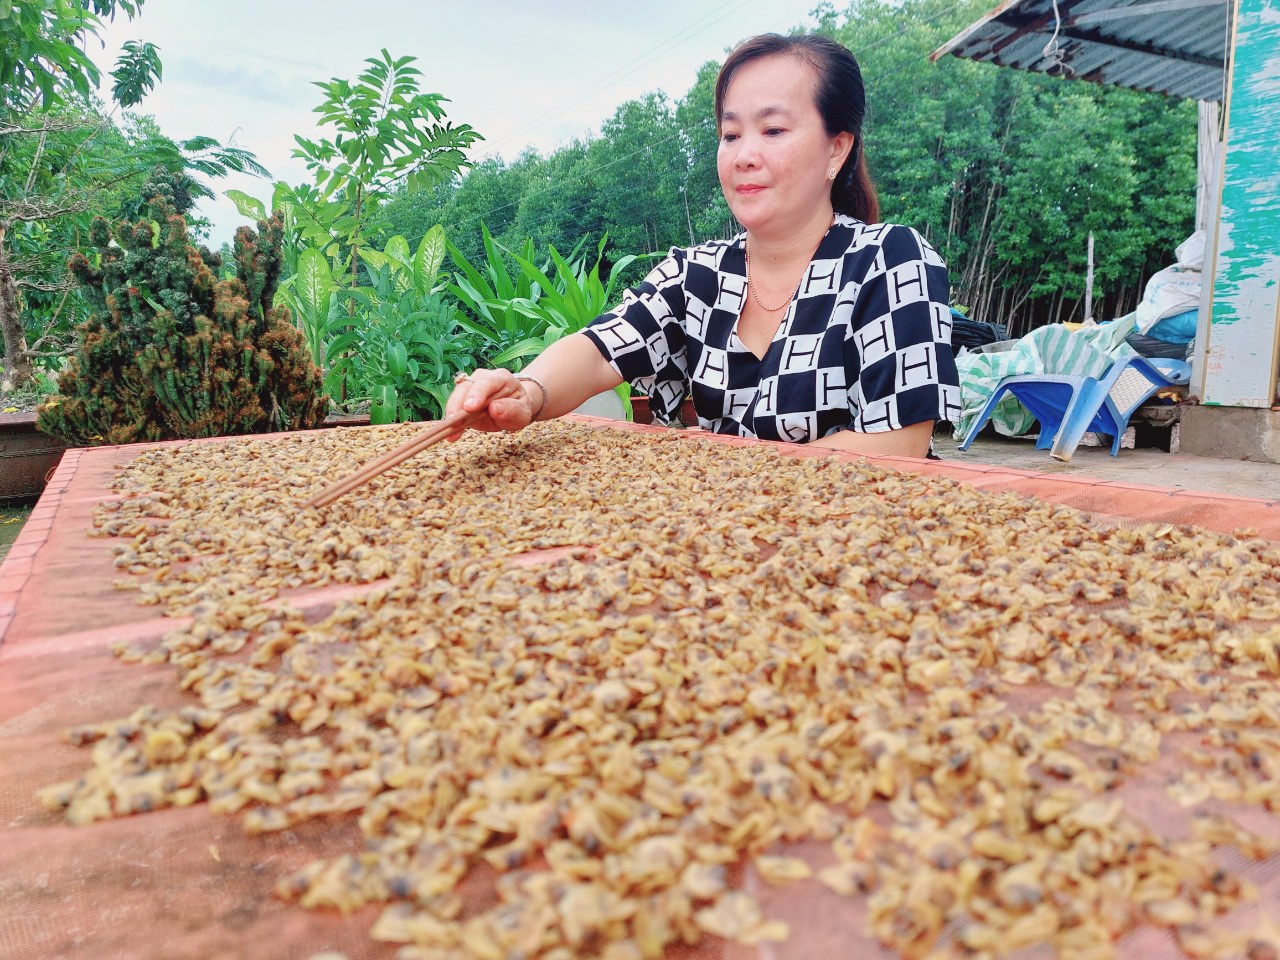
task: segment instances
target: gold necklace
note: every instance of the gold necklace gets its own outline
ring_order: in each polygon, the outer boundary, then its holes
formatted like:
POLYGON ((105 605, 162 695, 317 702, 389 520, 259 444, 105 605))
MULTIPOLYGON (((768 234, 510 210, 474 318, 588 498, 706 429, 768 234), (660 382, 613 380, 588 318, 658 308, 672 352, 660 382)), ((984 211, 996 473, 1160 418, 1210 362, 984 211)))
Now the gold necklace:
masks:
MULTIPOLYGON (((796 288, 781 305, 771 308, 762 302, 751 282, 750 271, 750 251, 749 240, 744 238, 746 278, 748 289, 753 299, 761 309, 768 313, 773 313, 781 311, 789 305, 794 297, 796 292, 799 288, 799 281, 797 281, 796 288)), ((818 248, 833 224, 834 226, 835 216, 833 212, 832 223, 819 241, 809 259, 811 261, 818 248)))
POLYGON ((794 290, 784 303, 776 307, 770 307, 762 302, 751 282, 750 271, 750 250, 749 241, 744 240, 746 268, 746 277, 748 289, 753 299, 761 309, 769 313, 773 313, 782 310, 788 306, 794 296, 794 290))

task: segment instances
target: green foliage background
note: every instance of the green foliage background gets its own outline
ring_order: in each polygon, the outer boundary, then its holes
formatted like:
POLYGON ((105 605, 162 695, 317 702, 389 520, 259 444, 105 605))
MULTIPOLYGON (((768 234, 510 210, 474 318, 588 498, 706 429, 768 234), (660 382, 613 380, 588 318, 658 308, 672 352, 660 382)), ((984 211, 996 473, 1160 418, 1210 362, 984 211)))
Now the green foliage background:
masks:
MULTIPOLYGON (((523 276, 516 251, 591 250, 608 238, 592 282, 602 287, 636 280, 648 260, 631 257, 738 232, 718 186, 712 93, 719 62, 707 62, 683 97, 654 93, 623 103, 594 136, 569 143, 544 156, 530 150, 512 159, 475 153, 479 134, 445 119, 441 95, 418 93, 413 57, 393 58, 384 50, 355 81, 318 82, 326 97, 316 111, 337 131, 331 139, 297 141, 316 182, 293 187, 277 183, 270 206, 242 194, 258 220, 277 207, 284 211, 282 298, 308 333, 312 359, 323 364, 331 324, 368 325, 377 314, 385 337, 407 336, 424 346, 431 337, 481 336, 444 356, 406 357, 401 377, 398 351, 361 339, 361 353, 393 360, 382 372, 335 384, 336 397, 357 399, 396 381, 396 409, 430 411, 435 399, 403 400, 424 362, 446 386, 448 374, 564 326, 533 329, 544 284, 532 282, 525 311, 503 304, 509 330, 491 341, 475 331, 496 307, 460 295, 442 279, 437 289, 422 291, 411 336, 390 321, 385 298, 353 295, 374 286, 366 257, 395 239, 413 249, 438 224, 457 253, 445 269, 462 269, 467 261, 523 276), (314 247, 328 281, 315 304, 298 295, 302 247, 314 247)), ((1007 323, 1014 337, 1046 322, 1081 318, 1088 234, 1096 247, 1095 317, 1106 318, 1132 310, 1149 275, 1171 261, 1173 248, 1192 230, 1195 204, 1195 105, 1182 101, 944 57, 932 64, 928 54, 987 10, 989 0, 855 0, 840 8, 825 2, 815 12, 821 30, 849 46, 860 59, 868 91, 867 150, 886 220, 915 225, 951 265, 952 298, 977 319, 1007 323)), ((141 100, 162 72, 156 48, 134 43, 113 72, 112 106, 92 98, 100 76, 79 47, 102 16, 138 14, 143 0, 95 0, 92 12, 79 0, 31 0, 1 20, 0 178, 0 320, 4 385, 33 379, 32 363, 56 368, 70 344, 70 329, 91 310, 82 290, 69 282, 64 265, 73 253, 90 251, 89 230, 94 217, 138 219, 138 184, 156 165, 182 177, 183 191, 210 194, 196 176, 217 177, 234 168, 262 172, 248 153, 203 137, 174 143, 147 118, 113 112, 141 100)), ((580 269, 555 279, 566 290, 589 280, 580 269)))
MULTIPOLYGON (((1155 95, 1011 70, 947 56, 932 64, 927 55, 989 8, 989 0, 857 0, 840 10, 827 3, 818 10, 821 31, 845 43, 859 58, 868 92, 867 150, 886 220, 914 225, 939 249, 951 268, 954 302, 967 306, 976 319, 1009 323, 1016 334, 1055 320, 1081 319, 1088 233, 1095 233, 1095 317, 1117 316, 1134 308, 1148 275, 1172 261, 1173 249, 1194 228, 1196 105, 1155 95)), ((529 151, 513 160, 482 156, 467 175, 410 196, 392 197, 379 211, 379 228, 415 243, 432 225, 443 224, 452 243, 469 259, 483 259, 481 223, 507 248, 518 248, 526 238, 567 250, 586 237, 610 236, 610 251, 637 253, 659 251, 737 232, 716 180, 712 94, 718 62, 707 63, 686 95, 675 102, 658 93, 623 103, 593 139, 575 141, 545 156, 529 151)))
POLYGON ((69 348, 71 328, 86 316, 89 305, 66 271, 70 256, 90 249, 89 230, 96 216, 131 219, 141 215, 140 187, 157 166, 177 175, 180 192, 191 197, 212 197, 214 193, 195 176, 218 178, 233 170, 266 174, 250 152, 201 135, 179 142, 164 136, 150 117, 115 111, 136 106, 163 75, 157 47, 130 40, 112 72, 111 103, 103 103, 94 92, 103 77, 83 48, 106 19, 137 16, 144 0, 24 0, 17 4, 0 0, 0 392, 25 389, 36 375, 35 366, 56 367, 69 348))

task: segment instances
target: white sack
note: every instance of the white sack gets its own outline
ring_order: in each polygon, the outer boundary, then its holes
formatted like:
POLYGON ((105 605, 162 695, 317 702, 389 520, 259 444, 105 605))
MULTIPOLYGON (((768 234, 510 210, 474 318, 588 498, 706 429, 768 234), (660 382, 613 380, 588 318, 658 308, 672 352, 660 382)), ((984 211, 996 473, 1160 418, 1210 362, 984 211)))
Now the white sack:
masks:
POLYGON ((1175 250, 1177 265, 1184 270, 1202 271, 1205 252, 1206 235, 1204 230, 1197 230, 1179 245, 1175 250))
POLYGON ((1147 283, 1142 300, 1135 310, 1138 332, 1145 335, 1159 320, 1199 308, 1201 285, 1201 274, 1199 270, 1186 270, 1173 265, 1153 275, 1147 283))

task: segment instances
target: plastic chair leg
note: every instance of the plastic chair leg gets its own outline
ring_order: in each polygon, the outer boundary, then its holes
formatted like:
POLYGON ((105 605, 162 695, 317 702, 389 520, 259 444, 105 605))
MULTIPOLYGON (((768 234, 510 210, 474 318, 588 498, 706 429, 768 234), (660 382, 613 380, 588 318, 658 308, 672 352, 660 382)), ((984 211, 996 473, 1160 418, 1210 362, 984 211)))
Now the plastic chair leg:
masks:
POLYGON ((1051 457, 1063 462, 1069 462, 1084 435, 1089 429, 1092 422, 1106 398, 1105 388, 1095 379, 1088 377, 1078 390, 1065 414, 1055 442, 1051 451, 1051 457))
POLYGON ((969 448, 994 410, 996 405, 1008 390, 1007 384, 1002 384, 997 385, 981 410, 965 438, 959 446, 959 451, 964 451, 969 448))
POLYGON ((1117 432, 1115 433, 1111 447, 1111 456, 1118 458, 1124 434, 1128 425, 1126 420, 1126 424, 1117 424, 1117 432))

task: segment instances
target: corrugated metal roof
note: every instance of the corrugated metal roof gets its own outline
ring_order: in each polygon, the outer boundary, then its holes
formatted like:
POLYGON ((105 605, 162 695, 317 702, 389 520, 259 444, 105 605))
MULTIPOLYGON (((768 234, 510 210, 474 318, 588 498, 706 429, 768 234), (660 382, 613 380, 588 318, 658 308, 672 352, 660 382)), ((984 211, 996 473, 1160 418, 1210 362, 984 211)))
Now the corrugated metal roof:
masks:
POLYGON ((1222 101, 1231 16, 1231 0, 1058 0, 1056 14, 1052 0, 1008 0, 935 51, 930 58, 935 61, 947 53, 965 58, 1194 99, 1222 101), (1056 53, 1045 53, 1058 25, 1056 53))

